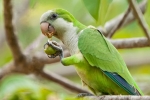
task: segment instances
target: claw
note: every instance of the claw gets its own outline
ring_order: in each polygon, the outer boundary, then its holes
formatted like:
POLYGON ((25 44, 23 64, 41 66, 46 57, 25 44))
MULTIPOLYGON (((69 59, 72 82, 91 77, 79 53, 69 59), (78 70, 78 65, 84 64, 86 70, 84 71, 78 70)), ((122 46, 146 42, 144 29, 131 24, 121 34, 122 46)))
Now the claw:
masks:
POLYGON ((93 94, 89 93, 80 93, 77 95, 77 99, 78 98, 89 96, 95 96, 93 94))
POLYGON ((58 55, 54 56, 56 55, 46 55, 50 58, 54 58, 58 55))
POLYGON ((55 41, 52 41, 48 40, 48 41, 45 45, 44 43, 44 48, 45 50, 46 46, 49 46, 56 50, 56 53, 51 55, 48 55, 49 58, 56 58, 54 57, 59 56, 62 60, 63 56, 63 50, 61 46, 55 41))
POLYGON ((48 46, 48 42, 44 44, 44 48, 45 50, 46 46, 48 46))

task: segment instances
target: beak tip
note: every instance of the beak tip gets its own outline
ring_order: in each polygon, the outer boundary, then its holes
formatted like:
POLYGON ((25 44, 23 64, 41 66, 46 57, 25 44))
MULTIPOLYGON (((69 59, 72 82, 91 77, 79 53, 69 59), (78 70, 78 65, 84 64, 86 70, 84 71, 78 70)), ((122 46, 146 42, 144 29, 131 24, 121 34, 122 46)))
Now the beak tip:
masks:
POLYGON ((41 23, 40 25, 41 31, 42 33, 46 33, 48 29, 49 24, 47 23, 41 23))

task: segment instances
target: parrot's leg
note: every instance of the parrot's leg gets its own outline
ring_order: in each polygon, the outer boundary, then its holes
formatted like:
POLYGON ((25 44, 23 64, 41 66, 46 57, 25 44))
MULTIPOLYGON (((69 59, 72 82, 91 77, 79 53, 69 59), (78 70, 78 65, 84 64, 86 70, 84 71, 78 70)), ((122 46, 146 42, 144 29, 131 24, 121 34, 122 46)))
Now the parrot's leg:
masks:
POLYGON ((88 93, 80 93, 76 96, 79 97, 92 96, 94 96, 95 93, 96 95, 96 93, 93 88, 92 88, 86 84, 83 80, 81 80, 83 85, 83 86, 87 86, 94 94, 88 93))
POLYGON ((65 66, 73 65, 78 64, 84 60, 81 53, 77 53, 79 54, 75 54, 69 57, 63 58, 61 60, 62 64, 65 66))
MULTIPOLYGON (((83 57, 81 53, 77 53, 79 54, 75 54, 69 57, 63 58, 61 60, 62 64, 66 66, 79 64, 84 62, 85 64, 85 59, 83 57)), ((93 94, 89 93, 79 93, 77 96, 78 98, 88 96, 95 96, 93 94)), ((83 84, 84 84, 84 83, 82 80, 83 84)))
POLYGON ((80 98, 80 97, 91 96, 95 96, 93 94, 87 93, 80 93, 76 96, 80 98))
POLYGON ((55 49, 56 50, 58 51, 56 53, 52 55, 48 55, 48 57, 53 58, 57 57, 55 56, 60 56, 62 64, 66 66, 73 65, 79 63, 81 63, 79 62, 83 60, 82 54, 80 53, 75 54, 69 57, 64 58, 63 51, 62 47, 56 42, 55 41, 51 41, 47 40, 49 41, 44 45, 44 49, 46 45, 48 45, 55 49))

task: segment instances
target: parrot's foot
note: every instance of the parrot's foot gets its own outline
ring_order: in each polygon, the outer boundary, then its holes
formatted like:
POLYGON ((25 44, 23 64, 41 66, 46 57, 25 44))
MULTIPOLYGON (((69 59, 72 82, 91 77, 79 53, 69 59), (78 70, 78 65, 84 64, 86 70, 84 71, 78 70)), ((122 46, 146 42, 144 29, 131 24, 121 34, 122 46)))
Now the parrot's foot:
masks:
POLYGON ((79 93, 77 96, 78 98, 88 96, 95 96, 93 94, 87 93, 79 93))
POLYGON ((49 58, 55 58, 56 56, 60 56, 61 60, 63 57, 63 50, 61 46, 55 41, 51 41, 47 40, 49 41, 44 45, 44 49, 45 49, 47 45, 48 46, 52 47, 55 51, 56 49, 56 53, 48 55, 49 58))
POLYGON ((54 58, 58 56, 57 52, 56 54, 48 55, 46 55, 50 58, 54 58))

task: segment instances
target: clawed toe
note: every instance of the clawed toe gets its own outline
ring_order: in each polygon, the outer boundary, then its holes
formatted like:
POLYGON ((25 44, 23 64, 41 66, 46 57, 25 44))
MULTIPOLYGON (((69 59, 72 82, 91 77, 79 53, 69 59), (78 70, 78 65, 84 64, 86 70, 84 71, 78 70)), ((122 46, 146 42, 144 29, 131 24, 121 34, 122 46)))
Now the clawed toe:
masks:
POLYGON ((61 46, 55 41, 51 41, 47 40, 49 41, 44 45, 44 49, 47 47, 45 46, 49 46, 55 50, 56 50, 56 53, 54 54, 46 55, 50 58, 54 58, 58 56, 60 56, 61 60, 63 57, 63 50, 61 46))
POLYGON ((77 96, 78 98, 88 96, 95 96, 93 94, 87 93, 79 93, 77 96))

